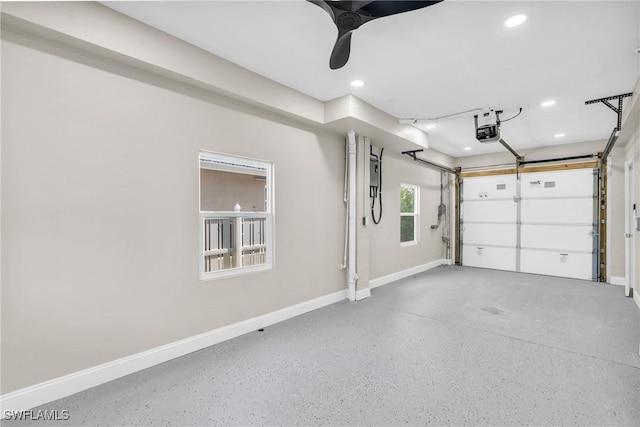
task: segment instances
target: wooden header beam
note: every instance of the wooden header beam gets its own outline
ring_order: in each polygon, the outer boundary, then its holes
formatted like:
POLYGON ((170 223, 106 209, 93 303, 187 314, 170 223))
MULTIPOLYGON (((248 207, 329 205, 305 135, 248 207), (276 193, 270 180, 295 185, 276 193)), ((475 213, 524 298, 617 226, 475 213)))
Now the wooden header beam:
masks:
POLYGON ((598 161, 590 161, 589 162, 585 162, 562 164, 538 166, 532 166, 518 169, 514 168, 499 169, 493 170, 477 171, 461 172, 459 177, 464 178, 486 176, 504 175, 520 173, 528 173, 579 169, 591 168, 592 169, 598 167, 598 161))

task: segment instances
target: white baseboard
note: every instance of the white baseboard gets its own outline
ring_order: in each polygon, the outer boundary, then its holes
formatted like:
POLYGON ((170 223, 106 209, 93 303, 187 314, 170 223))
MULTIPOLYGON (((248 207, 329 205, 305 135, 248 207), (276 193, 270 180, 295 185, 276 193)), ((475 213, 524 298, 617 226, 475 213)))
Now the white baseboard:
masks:
POLYGON ((338 292, 317 298, 253 318, 142 352, 38 384, 0 396, 0 418, 4 418, 6 411, 16 411, 27 410, 113 380, 210 346, 326 306, 347 299, 347 289, 338 292))
POLYGON ((388 284, 393 282, 410 276, 416 274, 429 270, 442 265, 451 265, 451 260, 443 259, 439 259, 419 266, 414 267, 394 273, 374 279, 370 280, 369 285, 371 289, 388 284))
POLYGON ((627 282, 625 277, 622 277, 610 276, 610 281, 608 282, 612 285, 614 285, 625 286, 627 282))
POLYGON ((356 301, 359 301, 367 298, 371 296, 371 288, 366 288, 356 292, 356 301))

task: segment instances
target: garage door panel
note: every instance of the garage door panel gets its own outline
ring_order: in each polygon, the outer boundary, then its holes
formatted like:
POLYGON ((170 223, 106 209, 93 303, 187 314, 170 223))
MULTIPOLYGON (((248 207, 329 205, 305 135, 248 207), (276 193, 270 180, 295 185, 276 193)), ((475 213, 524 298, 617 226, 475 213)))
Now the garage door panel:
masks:
POLYGON ((478 201, 464 202, 462 214, 463 220, 465 222, 498 222, 515 223, 517 214, 517 204, 512 200, 495 200, 493 201, 478 201))
POLYGON ((528 197, 572 197, 579 196, 592 197, 594 192, 593 183, 593 169, 582 169, 579 170, 532 173, 524 174, 521 179, 521 195, 523 198, 528 197))
POLYGON ((482 246, 482 244, 488 245, 511 246, 515 249, 517 241, 517 224, 464 224, 463 229, 463 241, 471 245, 478 245, 482 246))
POLYGON ((516 195, 516 179, 515 175, 503 175, 501 176, 477 177, 469 178, 465 178, 463 182, 463 200, 469 200, 511 198, 516 195))
POLYGON ((523 197, 522 204, 521 221, 524 223, 556 223, 593 224, 593 199, 569 199, 525 200, 523 197))
POLYGON ((467 266, 533 273, 590 280, 593 274, 592 269, 593 264, 594 182, 593 169, 578 169, 528 173, 520 175, 519 185, 516 175, 484 176, 463 179, 461 208, 462 232, 462 263, 467 266))
POLYGON ((529 225, 523 224, 521 227, 521 247, 526 248, 541 248, 571 251, 591 251, 593 246, 593 226, 571 226, 565 225, 561 226, 545 225, 529 225))
POLYGON ((516 265, 515 247, 513 248, 494 247, 479 245, 471 245, 463 244, 463 263, 465 266, 486 268, 511 271, 515 271, 516 265))
POLYGON ((592 253, 577 253, 569 251, 558 251, 527 249, 521 249, 521 272, 572 278, 588 280, 592 280, 592 253))

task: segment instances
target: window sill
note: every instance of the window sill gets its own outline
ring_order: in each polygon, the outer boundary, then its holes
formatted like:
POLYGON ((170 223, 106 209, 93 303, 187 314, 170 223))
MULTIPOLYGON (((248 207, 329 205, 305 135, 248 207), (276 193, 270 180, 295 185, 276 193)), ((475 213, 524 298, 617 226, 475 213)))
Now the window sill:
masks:
POLYGON ((400 243, 400 247, 406 247, 415 246, 419 243, 418 242, 414 240, 415 241, 402 242, 400 243))
POLYGON ((211 281, 239 276, 246 275, 267 271, 272 269, 272 264, 257 265, 259 266, 244 267, 231 269, 218 271, 209 273, 201 273, 200 278, 200 282, 211 281))

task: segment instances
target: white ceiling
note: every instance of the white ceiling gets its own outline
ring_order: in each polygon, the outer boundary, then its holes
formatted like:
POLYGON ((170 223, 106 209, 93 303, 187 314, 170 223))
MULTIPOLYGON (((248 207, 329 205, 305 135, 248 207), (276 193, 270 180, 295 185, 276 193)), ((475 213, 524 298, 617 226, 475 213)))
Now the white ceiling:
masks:
MULTIPOLYGON (((616 114, 602 104, 584 105, 586 100, 631 92, 640 71, 640 1, 462 1, 448 0, 430 7, 368 22, 353 33, 351 58, 343 69, 329 70, 329 58, 337 32, 328 14, 315 5, 303 0, 283 1, 125 2, 104 2, 110 7, 267 77, 325 102, 350 93, 398 118, 435 118, 476 108, 494 107, 505 110, 503 118, 510 117, 523 107, 523 115, 502 125, 502 136, 515 150, 608 138, 616 122, 616 114), (504 27, 505 19, 517 14, 527 14, 528 20, 518 28, 504 27), (358 89, 349 86, 352 79, 362 79, 366 84, 358 89), (555 106, 544 108, 539 104, 546 100, 556 100, 555 106), (565 137, 553 138, 563 132, 565 137)), ((480 144, 475 140, 472 114, 438 122, 435 128, 428 130, 431 147, 455 157, 505 151, 500 144, 480 144)))

